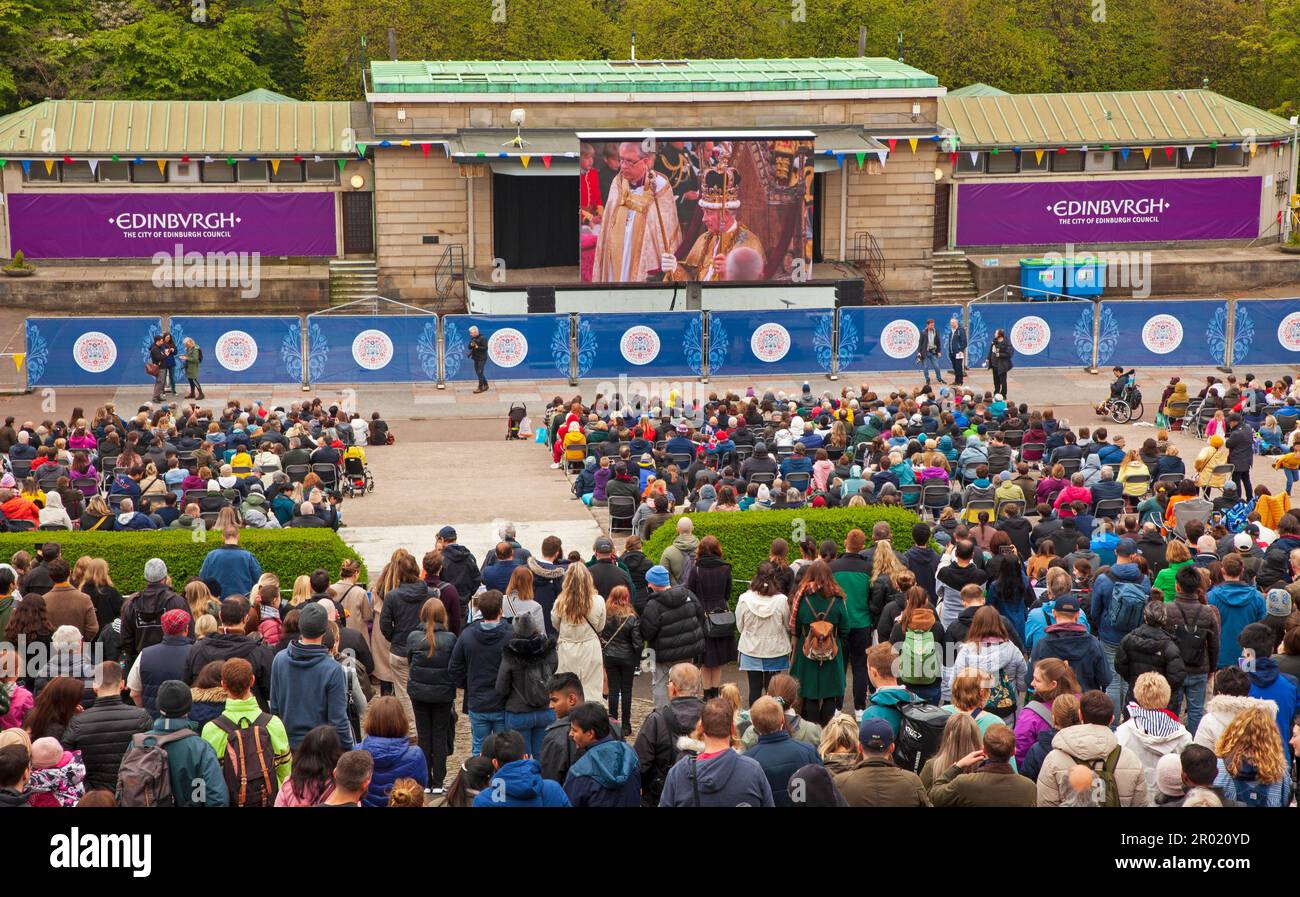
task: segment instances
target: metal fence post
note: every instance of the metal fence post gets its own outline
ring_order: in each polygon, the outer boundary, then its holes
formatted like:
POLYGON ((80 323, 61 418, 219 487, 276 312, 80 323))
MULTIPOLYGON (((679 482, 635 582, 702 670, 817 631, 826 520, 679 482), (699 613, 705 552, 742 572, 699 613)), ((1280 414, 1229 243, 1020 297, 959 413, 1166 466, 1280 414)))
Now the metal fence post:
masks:
POLYGON ((445 376, 445 315, 439 313, 436 317, 436 339, 437 377, 436 388, 443 391, 446 387, 445 376))
POLYGON ((300 347, 302 392, 308 392, 310 388, 310 366, 309 362, 310 342, 309 335, 310 315, 300 315, 300 347))
POLYGON ((1092 343, 1091 362, 1087 372, 1094 375, 1099 374, 1099 346, 1102 303, 1100 299, 1093 299, 1094 309, 1092 336, 1092 343))
POLYGON ((1224 360, 1219 370, 1225 373, 1231 373, 1234 360, 1236 297, 1227 298, 1225 330, 1225 341, 1224 360))
POLYGON ((832 338, 829 380, 836 382, 839 378, 839 355, 840 333, 840 318, 842 309, 837 307, 832 310, 832 338))
POLYGON ((579 342, 578 338, 580 322, 580 317, 578 313, 570 312, 569 319, 569 386, 574 387, 579 386, 579 361, 578 357, 579 347, 579 342))
POLYGON ((702 349, 700 383, 709 383, 710 369, 709 359, 710 353, 710 316, 708 311, 700 310, 701 319, 702 349))

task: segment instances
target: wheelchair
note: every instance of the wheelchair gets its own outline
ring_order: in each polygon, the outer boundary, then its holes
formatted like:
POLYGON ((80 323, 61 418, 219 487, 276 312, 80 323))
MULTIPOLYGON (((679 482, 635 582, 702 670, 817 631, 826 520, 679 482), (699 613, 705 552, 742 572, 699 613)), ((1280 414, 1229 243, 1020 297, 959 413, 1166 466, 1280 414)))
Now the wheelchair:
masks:
POLYGON ((1107 416, 1117 424, 1126 424, 1142 418, 1144 412, 1144 408, 1140 390, 1134 385, 1126 386, 1119 397, 1109 397, 1102 405, 1100 411, 1107 416))

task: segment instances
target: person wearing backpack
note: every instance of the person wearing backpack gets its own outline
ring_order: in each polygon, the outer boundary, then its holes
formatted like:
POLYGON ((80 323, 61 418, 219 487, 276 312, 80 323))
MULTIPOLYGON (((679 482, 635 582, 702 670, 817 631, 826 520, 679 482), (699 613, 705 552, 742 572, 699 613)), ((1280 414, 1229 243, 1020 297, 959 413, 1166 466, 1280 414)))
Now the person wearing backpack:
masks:
POLYGON ((221 766, 228 790, 231 806, 272 806, 277 793, 292 771, 292 754, 285 726, 279 717, 262 711, 252 693, 254 678, 252 665, 246 659, 235 657, 224 662, 222 669, 222 685, 229 696, 222 714, 204 725, 201 736, 212 748, 221 766))
POLYGON ((1074 795, 1076 789, 1071 784, 1071 773, 1079 765, 1092 770, 1097 805, 1112 807, 1141 807, 1147 804, 1147 787, 1142 763, 1134 753, 1120 745, 1110 726, 1114 718, 1114 705, 1104 692, 1094 689, 1085 692, 1080 699, 1080 724, 1063 729, 1053 739, 1051 751, 1044 760, 1037 781, 1037 807, 1058 807, 1074 795))
POLYGON ((881 642, 867 651, 868 671, 872 692, 866 707, 860 714, 860 722, 869 719, 882 719, 888 722, 896 738, 902 722, 902 706, 921 702, 914 694, 899 684, 896 677, 898 654, 891 642, 881 642))
MULTIPOLYGON (((1135 561, 1140 553, 1134 540, 1124 537, 1115 547, 1116 562, 1108 572, 1098 576, 1093 585, 1090 600, 1089 615, 1096 625, 1102 654, 1110 670, 1114 671, 1115 657, 1124 636, 1141 625, 1151 586, 1149 578, 1144 575, 1135 561)), ((1094 686, 1094 680, 1086 680, 1084 671, 1072 662, 1085 690, 1094 687, 1103 687, 1116 707, 1123 705, 1123 679, 1117 675, 1107 677, 1106 682, 1099 686, 1094 686)))
POLYGON ((514 618, 512 638, 504 647, 495 685, 497 693, 505 700, 505 727, 518 732, 524 737, 528 756, 541 757, 542 744, 547 728, 555 719, 555 713, 549 707, 548 681, 556 671, 558 662, 555 642, 546 635, 531 614, 524 614, 514 618))
POLYGON ((1222 667, 1236 664, 1241 656, 1241 648, 1238 642, 1238 635, 1249 625, 1263 620, 1267 614, 1267 607, 1263 596, 1258 589, 1243 580, 1245 569, 1244 563, 1238 554, 1230 554, 1221 562, 1224 581, 1207 592, 1207 603, 1218 612, 1221 625, 1217 666, 1222 667))
POLYGON ((888 721, 882 718, 864 718, 859 727, 859 748, 863 761, 853 769, 836 774, 833 778, 834 784, 851 807, 928 807, 933 805, 918 774, 896 764, 894 755, 896 736, 888 721))
POLYGON ((905 605, 893 627, 889 641, 897 648, 900 656, 898 679, 908 690, 927 703, 937 704, 941 701, 942 681, 942 660, 946 655, 946 638, 944 629, 930 604, 929 594, 922 588, 914 585, 907 592, 905 605))
POLYGON ((194 729, 189 718, 192 702, 190 688, 177 678, 160 683, 156 691, 156 707, 159 714, 149 732, 136 735, 118 771, 117 798, 119 806, 223 807, 229 804, 229 794, 221 766, 211 745, 202 739, 194 729), (165 774, 168 780, 169 802, 158 801, 157 796, 162 793, 160 777, 165 774))
POLYGON ((285 650, 275 655, 271 669, 270 712, 282 720, 291 745, 297 744, 313 727, 327 723, 336 726, 345 751, 354 746, 354 736, 348 714, 349 685, 347 672, 330 654, 324 643, 329 624, 327 610, 318 602, 309 602, 299 608, 298 635, 285 650))
POLYGON ((1213 786, 1228 799, 1238 801, 1249 807, 1288 807, 1293 785, 1288 766, 1287 757, 1273 717, 1264 708, 1252 707, 1243 711, 1227 726, 1217 744, 1218 773, 1213 786))
POLYGON ((1071 593, 1062 596, 1056 600, 1055 611, 1057 622, 1045 630, 1044 636, 1035 645, 1030 657, 1030 670, 1043 659, 1054 658, 1067 661, 1083 690, 1105 689, 1115 676, 1112 665, 1108 663, 1101 645, 1078 620, 1081 610, 1079 600, 1071 593))
POLYGON ((1013 723, 1019 708, 1019 695, 1024 689, 1027 677, 1027 667, 1023 653, 1010 638, 1004 619, 995 608, 984 606, 976 610, 965 638, 957 649, 952 669, 957 670, 974 667, 988 674, 992 684, 986 709, 1004 721, 1013 723))
POLYGON ((1175 574, 1175 599, 1166 604, 1167 624, 1179 648, 1184 664, 1184 677, 1181 689, 1175 692, 1173 703, 1175 708, 1181 707, 1185 697, 1186 705, 1185 722, 1190 732, 1197 733, 1206 711, 1206 695, 1209 676, 1216 669, 1221 635, 1218 610, 1207 604, 1201 574, 1189 565, 1175 574))
POLYGON ((1066 694, 1075 700, 1077 711, 1077 697, 1081 691, 1074 673, 1067 662, 1056 658, 1048 658, 1034 665, 1031 671, 1032 677, 1026 703, 1016 719, 1015 729, 1017 740, 1017 764, 1022 763, 1045 729, 1064 728, 1056 718, 1055 707, 1056 699, 1066 694))
POLYGON ((440 598, 428 598, 420 611, 421 627, 414 630, 408 637, 407 643, 410 672, 408 692, 416 718, 417 740, 427 759, 430 794, 443 794, 446 775, 446 759, 453 747, 455 686, 450 677, 449 668, 457 637, 448 629, 449 613, 440 598))
POLYGON ((1126 697, 1131 695, 1137 678, 1148 672, 1159 673, 1170 686, 1171 696, 1168 706, 1170 712, 1177 715, 1179 709, 1175 702, 1185 677, 1185 664, 1176 639, 1169 630, 1167 606, 1162 599, 1148 601, 1144 610, 1143 623, 1124 637, 1115 658, 1115 671, 1124 683, 1126 697))
MULTIPOLYGON (((166 611, 174 609, 189 612, 189 607, 184 598, 172 590, 166 564, 161 558, 152 558, 144 565, 145 588, 126 599, 121 612, 121 648, 126 669, 133 666, 136 658, 147 647, 160 643, 164 636, 161 624, 161 617, 166 611)), ((187 636, 194 637, 192 620, 187 636)))
POLYGON ((803 704, 803 716, 814 724, 824 725, 841 707, 846 684, 843 643, 848 621, 843 592, 836 582, 828 564, 820 558, 810 564, 805 576, 796 588, 791 610, 790 627, 794 637, 794 655, 791 673, 799 681, 803 704))

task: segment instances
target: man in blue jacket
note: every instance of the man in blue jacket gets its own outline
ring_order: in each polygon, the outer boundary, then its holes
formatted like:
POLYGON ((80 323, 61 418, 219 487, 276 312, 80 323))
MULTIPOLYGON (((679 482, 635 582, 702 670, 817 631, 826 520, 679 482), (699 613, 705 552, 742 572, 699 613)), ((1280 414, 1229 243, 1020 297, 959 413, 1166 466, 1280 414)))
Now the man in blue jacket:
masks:
MULTIPOLYGON (((1031 652, 1036 644, 1044 635, 1047 627, 1056 624, 1055 610, 1056 599, 1071 592, 1073 587, 1073 581, 1068 572, 1059 568, 1051 568, 1047 574, 1047 593, 1042 603, 1028 612, 1025 626, 1024 647, 1031 652)), ((1081 609, 1078 622, 1086 628, 1089 627, 1087 616, 1081 609)))
MULTIPOLYGON (((1139 552, 1136 542, 1130 538, 1123 538, 1115 547, 1116 561, 1108 573, 1098 576, 1092 587, 1090 608, 1100 641, 1100 649, 1112 674, 1119 644, 1128 633, 1142 624, 1142 612, 1150 593, 1151 583, 1136 564, 1136 557, 1139 552)), ((1103 684, 1085 686, 1084 689, 1097 688, 1106 692, 1116 707, 1123 707, 1123 678, 1113 674, 1103 684)))
POLYGON ((1263 620, 1266 615, 1266 604, 1258 589, 1243 580, 1245 569, 1244 561, 1238 553, 1232 553, 1221 561, 1224 582, 1209 590, 1206 602, 1218 611, 1221 622, 1218 667, 1236 664, 1241 655, 1238 637, 1248 625, 1263 620))
POLYGON ((464 691, 471 724, 472 755, 479 755, 483 740, 490 734, 505 731, 505 697, 497 692, 496 683, 504 648, 512 637, 511 627, 501 625, 502 594, 495 590, 489 590, 478 595, 476 599, 482 618, 466 626, 462 631, 453 650, 448 672, 456 687, 464 691))
POLYGON ((251 596, 253 588, 262 575, 262 568, 253 554, 239 546, 239 528, 230 524, 223 531, 223 544, 206 555, 198 577, 206 581, 215 580, 220 586, 219 600, 233 595, 251 596))
POLYGON ((321 725, 332 725, 338 732, 344 751, 352 750, 354 743, 353 733, 347 712, 348 698, 347 676, 342 666, 332 658, 323 643, 327 631, 328 617, 326 609, 316 601, 300 607, 299 638, 276 655, 272 664, 270 706, 271 713, 283 721, 291 747, 295 749, 310 730, 321 725))
POLYGON ((705 748, 698 755, 684 754, 668 772, 659 803, 659 807, 703 807, 774 806, 771 788, 763 768, 749 756, 738 754, 731 746, 735 731, 732 707, 725 698, 714 698, 705 705, 700 721, 705 748))
POLYGON ((640 807, 641 782, 639 758, 634 749, 615 735, 611 727, 607 706, 597 702, 585 702, 568 713, 569 736, 581 753, 566 775, 564 789, 572 806, 615 807, 640 807))
POLYGON ((1099 645, 1086 628, 1077 622, 1081 609, 1077 598, 1071 593, 1058 598, 1055 603, 1056 623, 1047 627, 1043 638, 1039 639, 1031 653, 1030 673, 1036 663, 1046 658, 1055 658, 1067 661, 1075 674, 1083 691, 1106 690, 1115 677, 1112 661, 1108 661, 1099 645))
POLYGON ((1276 661, 1270 656, 1277 642, 1273 629, 1264 623, 1253 623, 1243 628, 1237 640, 1243 651, 1243 662, 1250 680, 1250 697, 1274 701, 1278 709, 1276 718, 1284 749, 1289 761, 1291 756, 1291 738, 1300 708, 1300 688, 1295 677, 1281 672, 1276 661))
POLYGON ((774 805, 778 807, 790 807, 803 798, 801 794, 791 794, 789 790, 790 779, 797 770, 809 764, 823 765, 818 752, 812 745, 793 739, 787 726, 784 711, 774 698, 764 696, 754 703, 750 712, 751 723, 758 734, 758 742, 744 754, 759 763, 767 778, 772 794, 774 805))
POLYGON ((495 771, 488 784, 473 800, 473 807, 567 807, 571 805, 564 789, 557 783, 542 777, 538 760, 527 757, 523 736, 514 730, 502 730, 492 735, 489 755, 495 771))
POLYGON ((812 461, 807 455, 807 449, 802 442, 794 446, 793 453, 780 462, 779 466, 782 477, 786 477, 791 473, 812 473, 812 461))

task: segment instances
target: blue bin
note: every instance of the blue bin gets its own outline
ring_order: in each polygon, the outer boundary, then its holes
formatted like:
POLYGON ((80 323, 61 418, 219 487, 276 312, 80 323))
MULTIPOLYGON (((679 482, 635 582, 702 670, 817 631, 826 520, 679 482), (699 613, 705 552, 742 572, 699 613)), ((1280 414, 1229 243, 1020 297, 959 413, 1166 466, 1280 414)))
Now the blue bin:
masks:
POLYGON ((1068 259, 1065 271, 1067 294, 1073 297, 1090 297, 1102 295, 1106 279, 1106 262, 1091 257, 1076 259, 1068 259))
POLYGON ((1020 263, 1020 285, 1025 298, 1031 300, 1044 300, 1065 293, 1065 285, 1064 266, 1061 260, 1038 258, 1021 258, 1020 263))

